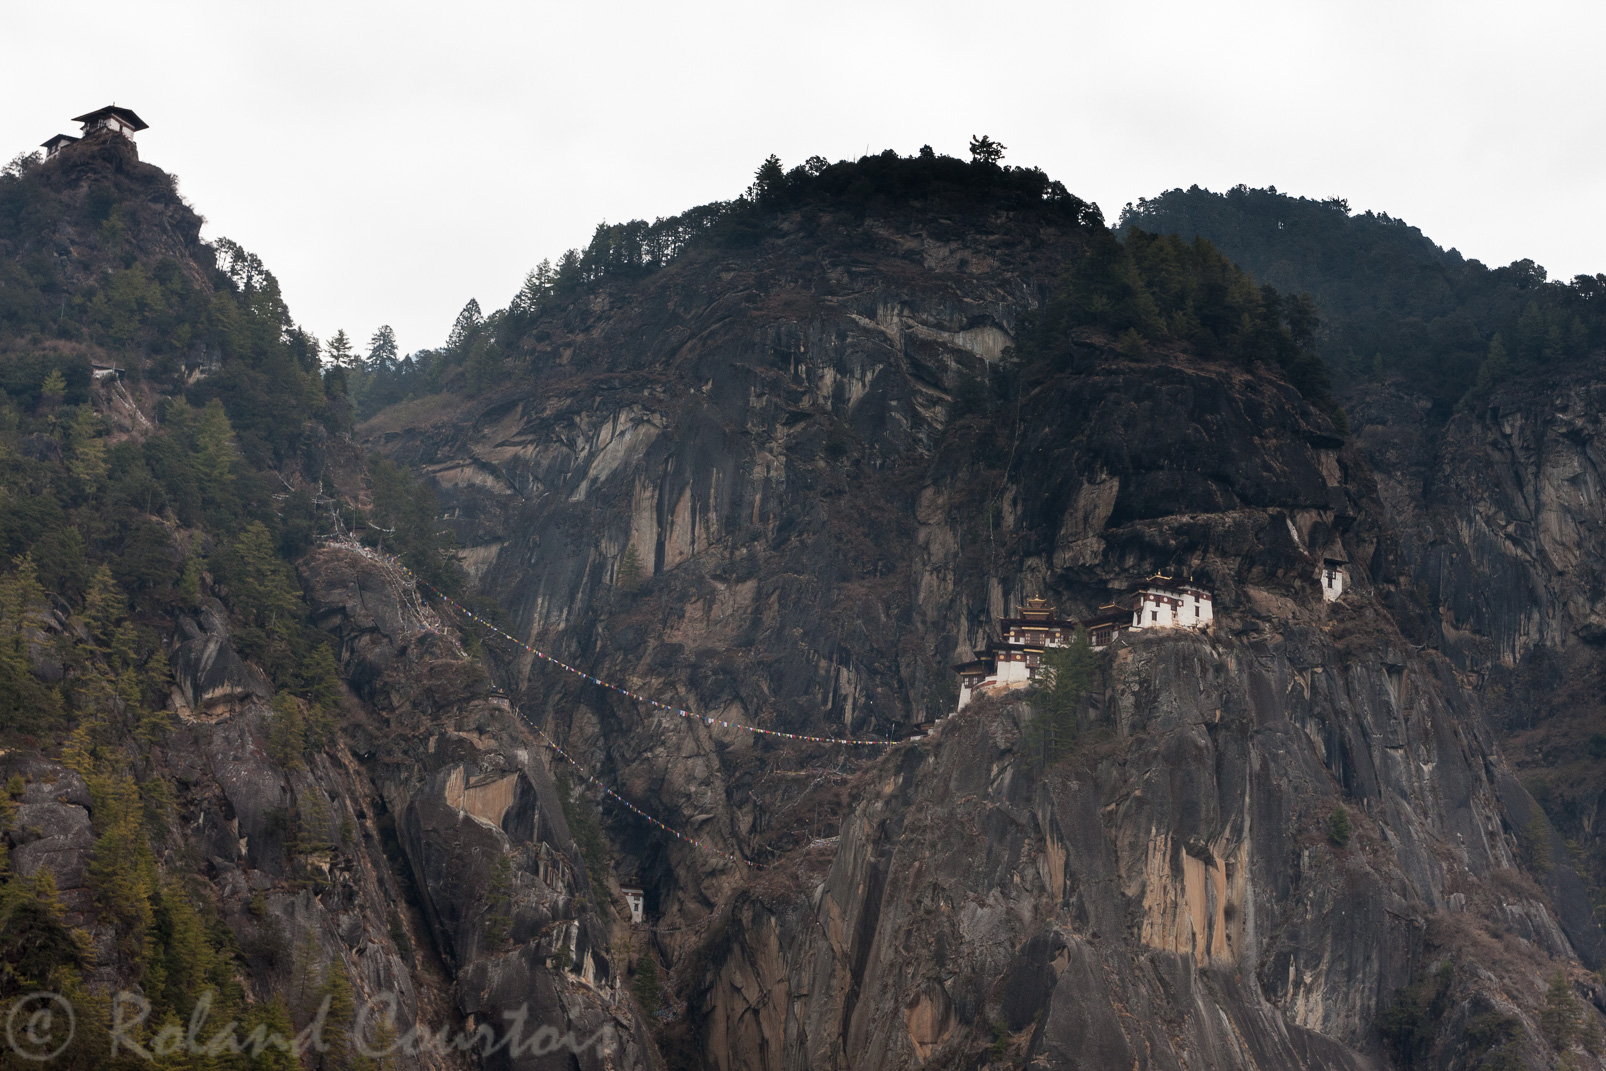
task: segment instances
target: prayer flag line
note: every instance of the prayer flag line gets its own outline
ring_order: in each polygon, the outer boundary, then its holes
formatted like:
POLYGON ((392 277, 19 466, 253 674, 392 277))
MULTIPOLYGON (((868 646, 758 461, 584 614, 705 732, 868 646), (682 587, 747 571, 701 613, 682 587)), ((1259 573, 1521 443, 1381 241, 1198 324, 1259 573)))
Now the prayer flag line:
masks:
POLYGON ((890 747, 903 742, 827 737, 791 733, 732 722, 697 713, 662 702, 624 687, 596 677, 528 644, 481 617, 415 574, 396 558, 388 555, 381 555, 389 562, 412 578, 416 584, 432 593, 454 609, 479 625, 517 645, 522 649, 556 667, 596 685, 612 690, 635 700, 689 719, 702 721, 710 726, 715 725, 783 739, 825 744, 890 747))
MULTIPOLYGON (((592 776, 536 723, 515 706, 517 713, 544 741, 578 772, 581 777, 601 792, 658 828, 695 847, 736 864, 743 863, 739 858, 680 832, 649 814, 592 776)), ((749 862, 750 866, 758 866, 749 862)))
MULTIPOLYGON (((543 741, 576 770, 580 777, 606 796, 661 830, 694 847, 739 865, 745 862, 735 855, 721 850, 677 830, 638 807, 589 773, 518 706, 514 705, 513 710, 543 741)), ((394 557, 362 548, 365 556, 377 556, 405 573, 421 586, 426 588, 460 611, 473 616, 471 612, 420 578, 394 557)), ((483 624, 517 643, 517 639, 476 617, 483 624)), ((748 866, 761 869, 760 864, 748 862, 748 866)))

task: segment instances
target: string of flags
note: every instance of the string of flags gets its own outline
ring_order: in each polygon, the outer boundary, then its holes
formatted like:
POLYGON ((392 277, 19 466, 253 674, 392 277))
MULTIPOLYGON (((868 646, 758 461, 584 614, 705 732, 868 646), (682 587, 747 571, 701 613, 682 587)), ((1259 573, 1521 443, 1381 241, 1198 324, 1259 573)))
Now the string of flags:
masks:
POLYGON ((903 742, 847 738, 838 738, 791 733, 728 721, 697 713, 663 702, 590 674, 528 644, 488 621, 419 577, 397 559, 388 555, 378 555, 411 578, 417 585, 427 590, 469 620, 513 643, 530 654, 560 669, 587 681, 658 709, 707 724, 790 740, 824 744, 878 747, 891 747, 903 742))
POLYGON ((742 861, 737 857, 678 831, 644 811, 592 776, 571 756, 522 711, 515 708, 516 713, 541 737, 543 741, 574 768, 580 777, 604 794, 654 826, 699 849, 739 865, 742 861))
MULTIPOLYGON (((738 865, 743 862, 738 857, 678 831, 640 808, 593 776, 558 744, 534 721, 515 705, 513 710, 547 745, 573 767, 581 778, 600 792, 659 829, 696 848, 738 865)), ((415 583, 429 590, 461 612, 473 617, 471 612, 417 576, 396 558, 353 542, 338 541, 338 545, 357 552, 364 556, 382 561, 412 578, 415 583)), ((476 617, 483 624, 506 637, 504 632, 476 617)), ((753 867, 760 867, 755 863, 747 863, 753 867)))

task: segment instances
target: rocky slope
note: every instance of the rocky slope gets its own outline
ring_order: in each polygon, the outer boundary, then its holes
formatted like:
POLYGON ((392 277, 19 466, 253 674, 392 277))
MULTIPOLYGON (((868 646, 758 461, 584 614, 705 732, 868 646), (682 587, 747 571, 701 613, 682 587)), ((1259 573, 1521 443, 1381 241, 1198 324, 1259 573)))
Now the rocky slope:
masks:
MULTIPOLYGON (((262 994, 307 992, 332 970, 345 970, 366 1020, 335 1022, 328 1037, 357 1029, 370 1046, 403 1066, 652 1067, 657 1060, 609 956, 610 889, 591 890, 547 768, 503 696, 492 693, 485 673, 420 605, 397 570, 356 549, 318 550, 304 565, 309 604, 337 638, 357 696, 345 705, 341 742, 311 763, 285 762, 276 747, 270 686, 231 646, 226 615, 215 601, 203 605, 174 651, 178 725, 148 757, 179 788, 163 863, 196 871, 211 886, 209 898, 245 950, 252 985, 262 994), (472 1032, 485 1023, 495 1032, 466 1056, 429 1039, 472 1032), (572 1065, 565 1036, 580 1043, 572 1065)), ((98 921, 89 873, 95 856, 91 796, 77 772, 23 752, 0 755, 0 776, 22 778, 9 861, 25 879, 50 869, 72 925, 88 928, 108 966, 116 962, 113 927, 98 921)))
MULTIPOLYGON (((67 993, 80 1027, 55 1067, 144 1067, 109 1048, 113 993, 148 1002, 149 1022, 122 1035, 147 1045, 212 999, 191 1034, 249 1039, 252 1030, 323 1039, 303 1062, 322 1071, 383 1067, 649 1068, 661 1065, 627 988, 616 887, 590 878, 541 752, 489 679, 392 564, 358 547, 320 545, 312 498, 368 506, 363 459, 339 432, 345 403, 339 380, 320 375, 315 344, 289 321, 270 275, 245 251, 199 243, 200 218, 177 197, 174 182, 115 135, 94 135, 45 164, 17 164, 0 181, 0 538, 17 556, 0 575, 0 688, 29 685, 32 708, 0 693, 0 1008, 34 989, 67 993), (47 328, 28 321, 48 298, 47 328)), ((207 1066, 261 1066, 248 1056, 212 1053, 207 1066)), ((0 1066, 23 1060, 8 1041, 0 1066)))
POLYGON ((1533 865, 1531 799, 1506 768, 1453 661, 1423 646, 1411 570, 1420 546, 1364 459, 1276 375, 1086 333, 1063 360, 1032 365, 1008 349, 1081 237, 1023 211, 956 220, 912 213, 848 221, 801 212, 782 217, 756 250, 692 252, 642 282, 601 287, 540 321, 514 382, 478 397, 446 396, 371 420, 367 440, 433 474, 483 591, 496 593, 526 638, 598 674, 722 719, 815 734, 904 736, 953 704, 947 665, 983 643, 994 619, 1040 593, 1069 613, 1087 613, 1156 570, 1190 575, 1217 595, 1214 635, 1148 637, 1113 654, 1079 754, 1045 773, 1020 752, 1024 706, 976 710, 869 764, 847 751, 773 744, 660 714, 502 652, 507 682, 562 740, 660 817, 766 869, 738 869, 611 812, 608 827, 618 869, 641 874, 685 1011, 661 1036, 674 1062, 709 1067, 1083 1066, 1362 1067, 1415 1058, 1443 1068, 1549 1052, 1537 1026, 1546 979, 1600 964, 1603 941, 1576 873, 1533 865), (1401 988, 1445 965, 1446 999, 1401 1026, 1401 988), (1315 586, 1322 557, 1349 560, 1350 592, 1328 607, 1315 586), (1328 832, 1340 807, 1357 830, 1344 848, 1328 832))

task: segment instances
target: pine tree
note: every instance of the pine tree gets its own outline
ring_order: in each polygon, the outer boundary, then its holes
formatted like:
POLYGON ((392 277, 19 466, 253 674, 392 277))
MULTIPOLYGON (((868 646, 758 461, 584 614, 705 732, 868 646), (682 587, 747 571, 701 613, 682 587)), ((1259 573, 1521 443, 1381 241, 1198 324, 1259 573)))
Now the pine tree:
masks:
POLYGON ((501 854, 493 865, 491 877, 486 891, 487 911, 484 930, 486 943, 493 949, 501 948, 509 936, 512 918, 511 904, 513 892, 511 861, 507 855, 501 854))
POLYGON ((14 573, 0 578, 0 732, 14 731, 37 734, 55 726, 61 721, 62 707, 60 692, 33 675, 30 642, 40 634, 40 619, 46 605, 45 593, 30 556, 16 560, 14 573))
POLYGON ((205 483, 207 492, 211 497, 220 498, 233 487, 234 475, 240 464, 239 454, 232 428, 221 401, 215 398, 207 402, 195 426, 195 437, 198 455, 196 461, 198 474, 205 483))
POLYGON ((127 956, 140 955, 152 917, 151 897, 156 887, 155 862, 144 831, 139 791, 133 779, 124 773, 108 773, 93 767, 84 777, 91 791, 96 838, 88 870, 89 885, 103 914, 117 925, 120 946, 127 956))
POLYGON ((324 968, 324 980, 318 991, 319 1003, 328 1000, 328 1011, 322 1038, 329 1048, 319 1061, 323 1067, 345 1069, 365 1064, 366 1060, 356 1054, 351 1043, 351 1027, 355 1018, 356 1006, 353 989, 342 960, 337 954, 324 968))
POLYGON ((306 730, 300 703, 294 697, 282 692, 272 698, 273 718, 269 725, 268 755, 284 770, 291 771, 303 768, 304 764, 302 755, 306 747, 306 730))
POLYGON ((246 1042, 245 1054, 249 1058, 241 1065, 253 1071, 302 1071, 302 1063, 288 1050, 295 1031, 291 1017, 282 996, 276 996, 266 1004, 252 1006, 243 1018, 241 1039, 246 1042), (275 1038, 281 1042, 275 1045, 275 1038))
POLYGON ((66 381, 60 370, 54 368, 45 376, 40 389, 40 410, 47 412, 52 411, 61 403, 66 391, 66 381))
POLYGON ((309 652, 299 660, 295 683, 296 689, 309 702, 305 717, 307 741, 310 746, 324 749, 334 742, 338 725, 336 717, 339 694, 339 681, 338 670, 331 647, 326 642, 313 642, 309 652))
POLYGON ((107 470, 105 441, 101 436, 100 421, 90 405, 85 404, 75 408, 67 429, 69 451, 68 470, 87 490, 92 491, 104 480, 107 470))
POLYGON ((635 966, 635 976, 632 983, 632 989, 642 1009, 650 1015, 658 1008, 660 997, 660 988, 657 963, 654 957, 649 953, 644 953, 637 960, 635 966))
POLYGON ((153 918, 160 936, 158 961, 163 974, 163 987, 146 982, 146 987, 153 997, 175 1007, 193 1004, 199 994, 215 983, 214 977, 220 967, 227 969, 211 943, 206 920, 192 903, 176 881, 168 881, 161 886, 154 900, 153 918))
POLYGON ((469 347, 478 337, 484 322, 480 306, 476 299, 471 298, 462 309, 455 320, 447 341, 447 348, 460 356, 466 356, 469 347))
POLYGON ((1068 752, 1078 734, 1078 714, 1081 700, 1097 678, 1098 662, 1085 630, 1078 628, 1068 646, 1046 648, 1037 679, 1044 685, 1034 704, 1036 713, 1025 732, 1026 747, 1046 766, 1052 765, 1068 752))
POLYGON ((1491 339, 1486 357, 1479 367, 1472 393, 1477 397, 1483 397, 1510 373, 1511 363, 1501 337, 1497 331, 1491 339))
POLYGON ((561 770, 556 779, 556 785, 567 823, 585 864, 587 887, 602 907, 601 896, 606 886, 609 869, 608 851, 596 810, 584 794, 573 790, 565 772, 561 770))
POLYGON ((1352 835, 1352 827, 1345 807, 1339 806, 1330 813, 1327 824, 1329 838, 1334 845, 1341 849, 1347 847, 1352 835))
POLYGON ((973 163, 993 166, 997 166, 1003 157, 1006 146, 992 141, 987 135, 972 137, 969 148, 973 163))
POLYGON ((543 259, 537 267, 526 275, 523 285, 509 306, 509 312, 516 316, 526 317, 535 315, 543 306, 553 293, 555 282, 555 272, 549 259, 543 259))
POLYGON ((91 643, 96 651, 104 655, 110 651, 110 639, 118 633, 119 625, 127 618, 127 602, 108 565, 103 563, 92 576, 85 596, 83 618, 91 637, 91 643))
POLYGON ((260 521, 253 521, 240 534, 228 549, 228 580, 231 588, 230 597, 236 611, 254 626, 272 630, 298 619, 299 595, 287 565, 278 557, 271 534, 260 521))
POLYGON ((349 370, 355 366, 356 359, 352 342, 344 330, 340 328, 325 346, 328 362, 336 367, 349 370))
POLYGON ((754 181, 748 192, 749 197, 757 203, 764 204, 772 201, 784 191, 786 184, 785 173, 780 160, 776 155, 770 154, 756 171, 754 181))
POLYGON ((1557 971, 1548 985, 1543 1006, 1540 1011, 1540 1021, 1541 1031, 1549 1044, 1559 1053, 1571 1045, 1579 1027, 1580 1007, 1571 982, 1563 971, 1557 971))
POLYGON ((399 358, 398 345, 394 331, 390 325, 381 325, 371 338, 367 360, 367 365, 370 372, 390 369, 394 367, 399 358))

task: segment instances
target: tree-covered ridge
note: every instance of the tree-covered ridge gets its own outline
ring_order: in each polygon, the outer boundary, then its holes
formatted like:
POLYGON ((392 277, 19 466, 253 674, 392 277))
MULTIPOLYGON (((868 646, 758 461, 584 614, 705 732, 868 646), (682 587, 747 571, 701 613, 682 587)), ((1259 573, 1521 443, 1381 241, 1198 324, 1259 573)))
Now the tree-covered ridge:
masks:
MULTIPOLYGON (((10 865, 6 845, 31 834, 13 825, 27 784, 20 776, 0 794, 0 1003, 36 988, 68 993, 83 1013, 103 1014, 105 1001, 86 990, 89 975, 139 988, 154 1005, 146 1039, 170 1017, 185 1015, 203 987, 218 992, 213 1017, 292 1034, 306 1011, 249 991, 246 982, 274 948, 244 948, 189 879, 195 861, 173 856, 175 805, 183 790, 161 755, 172 746, 174 677, 168 659, 186 624, 218 611, 227 617, 233 648, 261 669, 272 691, 270 757, 288 772, 333 743, 340 688, 329 638, 312 625, 293 566, 336 513, 377 541, 384 527, 402 532, 389 543, 443 587, 458 581, 448 546, 438 538, 432 495, 387 462, 370 470, 342 437, 351 414, 340 372, 324 372, 318 342, 293 322, 270 271, 234 242, 200 243, 199 221, 161 170, 141 164, 122 137, 87 138, 47 162, 23 157, 0 174, 0 754, 28 756, 75 771, 87 785, 95 840, 87 876, 93 903, 64 906, 49 869, 27 878, 10 865), (364 488, 361 503, 337 493, 335 476, 364 488), (114 935, 111 945, 90 941, 81 925, 114 935)), ((286 809, 291 854, 343 849, 310 836, 320 803, 314 794, 286 809)), ((105 1066, 104 1030, 84 1029, 65 1066, 105 1066)), ((342 966, 305 964, 309 992, 350 993, 342 966)), ((262 1066, 246 1055, 218 1066, 262 1066)))
POLYGON ((316 340, 292 321, 274 277, 256 257, 226 239, 209 246, 199 240, 200 219, 179 197, 171 176, 139 161, 123 139, 94 137, 46 162, 24 156, 0 174, 0 378, 18 401, 28 403, 47 369, 61 368, 79 402, 91 362, 119 367, 132 383, 146 380, 165 395, 185 394, 196 406, 216 397, 224 404, 246 457, 256 466, 281 466, 296 453, 309 422, 339 431, 348 421, 348 405, 340 392, 327 393, 316 340))
POLYGON ((1116 336, 1122 350, 1136 357, 1150 344, 1183 344, 1199 356, 1279 369, 1306 398, 1329 414, 1341 431, 1346 427, 1344 414, 1331 399, 1329 377, 1310 346, 1319 321, 1310 298, 1302 293, 1288 297, 1269 285, 1257 286, 1249 275, 1202 237, 1189 241, 1129 228, 1123 242, 1105 228, 1090 233, 1085 250, 1069 262, 1060 289, 1033 320, 1018 349, 1029 362, 1061 366, 1074 360, 1078 328, 1096 328, 1116 336))
POLYGON ((1578 276, 1568 283, 1548 280, 1545 270, 1526 259, 1495 269, 1435 245, 1416 228, 1385 214, 1352 214, 1342 199, 1315 200, 1241 186, 1220 194, 1194 186, 1127 205, 1119 227, 1207 239, 1261 281, 1287 291, 1311 293, 1323 322, 1314 346, 1341 384, 1396 376, 1431 397, 1442 414, 1463 398, 1477 398, 1501 380, 1574 361, 1606 345, 1606 275, 1578 276))
POLYGON ((606 282, 628 282, 660 270, 690 249, 751 250, 777 234, 775 220, 793 212, 815 222, 825 212, 840 221, 874 215, 896 217, 914 210, 961 214, 980 210, 1039 214, 1083 235, 1086 240, 1067 265, 1064 286, 1038 318, 1025 347, 1041 356, 1068 343, 1070 327, 1100 328, 1130 341, 1183 343, 1204 355, 1275 365, 1305 394, 1341 422, 1344 416, 1329 400, 1329 378, 1309 345, 1318 322, 1309 299, 1259 285, 1206 241, 1187 243, 1134 231, 1123 243, 1105 225, 1098 209, 1037 169, 999 166, 1002 147, 978 137, 969 162, 924 150, 912 158, 888 152, 833 164, 817 156, 787 171, 773 155, 760 166, 748 191, 736 201, 710 203, 668 219, 599 225, 589 245, 537 266, 506 308, 485 315, 475 299, 463 307, 443 348, 409 355, 351 363, 350 390, 362 414, 447 389, 478 391, 498 383, 540 349, 543 317, 560 315, 580 297, 606 282))
POLYGON ((795 212, 816 220, 822 212, 860 221, 868 215, 897 216, 917 207, 929 212, 1003 211, 1036 213, 1071 228, 1103 229, 1099 208, 1077 197, 1039 169, 1000 165, 1002 146, 977 138, 970 161, 938 154, 926 147, 910 158, 889 150, 853 161, 830 162, 817 155, 788 170, 772 155, 758 168, 749 189, 736 200, 709 203, 668 218, 599 224, 587 246, 536 266, 505 308, 484 315, 478 300, 470 300, 459 315, 443 348, 418 352, 400 360, 372 360, 355 364, 349 379, 352 395, 364 416, 405 399, 450 389, 478 391, 502 380, 508 362, 528 358, 541 339, 541 323, 604 283, 637 280, 660 270, 688 252, 753 250, 777 235, 776 219, 795 212))

